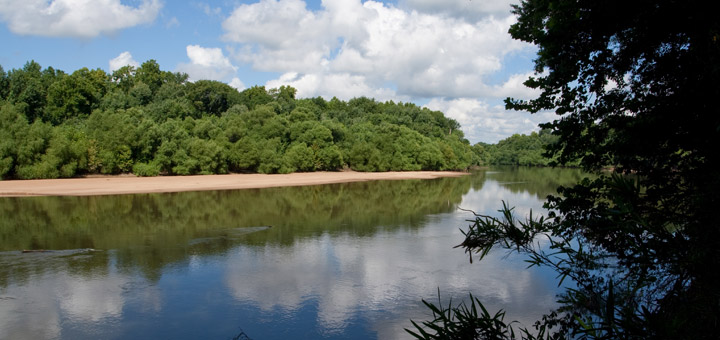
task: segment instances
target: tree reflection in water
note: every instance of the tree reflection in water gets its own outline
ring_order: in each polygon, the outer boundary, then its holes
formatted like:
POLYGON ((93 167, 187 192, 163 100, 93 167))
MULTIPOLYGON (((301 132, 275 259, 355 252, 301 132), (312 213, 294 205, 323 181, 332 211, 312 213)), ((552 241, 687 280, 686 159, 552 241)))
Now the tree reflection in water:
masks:
MULTIPOLYGON (((504 173, 482 171, 470 176, 432 180, 386 181, 272 189, 85 197, 0 198, 0 280, 0 338, 124 338, 140 336, 184 338, 211 337, 230 338, 241 333, 257 338, 305 337, 382 338, 402 337, 405 321, 424 312, 419 299, 435 296, 438 287, 461 298, 467 291, 482 292, 487 300, 512 312, 512 306, 529 306, 523 299, 535 299, 530 305, 544 311, 553 300, 554 289, 543 284, 542 274, 525 271, 522 262, 510 267, 506 262, 487 261, 469 268, 462 252, 451 249, 460 239, 459 228, 469 216, 455 208, 494 209, 502 198, 519 207, 538 209, 545 194, 551 193, 558 180, 576 178, 556 168, 556 172, 526 170, 504 173), (51 249, 55 252, 20 254, 21 249, 51 249), (163 324, 163 333, 154 329, 163 324), (515 182, 533 183, 524 186, 515 182)), ((523 319, 525 311, 518 311, 519 319, 523 319)))

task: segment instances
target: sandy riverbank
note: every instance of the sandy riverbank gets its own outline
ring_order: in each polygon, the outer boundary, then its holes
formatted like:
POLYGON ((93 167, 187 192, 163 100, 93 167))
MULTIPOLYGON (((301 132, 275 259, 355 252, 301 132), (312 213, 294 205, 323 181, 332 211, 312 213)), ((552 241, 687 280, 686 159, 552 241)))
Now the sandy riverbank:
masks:
POLYGON ((155 177, 109 176, 64 179, 30 180, 22 180, 0 181, 0 197, 45 196, 81 196, 171 192, 217 190, 247 189, 289 186, 299 186, 379 180, 430 179, 442 177, 455 177, 467 174, 460 172, 426 171, 369 173, 361 172, 345 171, 343 172, 323 172, 280 174, 238 174, 191 176, 163 176, 155 177))

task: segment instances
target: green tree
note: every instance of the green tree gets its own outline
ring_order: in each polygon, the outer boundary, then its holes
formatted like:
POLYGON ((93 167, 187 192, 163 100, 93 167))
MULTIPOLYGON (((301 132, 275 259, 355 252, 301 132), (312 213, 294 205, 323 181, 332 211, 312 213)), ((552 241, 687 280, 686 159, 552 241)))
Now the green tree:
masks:
POLYGON ((134 162, 133 151, 133 147, 137 147, 139 139, 137 134, 138 128, 142 126, 140 122, 141 111, 136 108, 132 108, 127 110, 107 111, 98 110, 94 111, 87 119, 87 132, 90 144, 93 148, 93 161, 89 164, 103 174, 115 174, 125 172, 129 172, 132 168, 134 162))
POLYGON ((17 145, 16 168, 16 176, 22 179, 53 178, 58 177, 57 169, 54 169, 51 165, 46 162, 45 155, 53 135, 52 126, 37 119, 25 129, 20 130, 15 139, 23 142, 17 145))
POLYGON ((282 86, 277 89, 272 89, 267 93, 274 98, 272 99, 280 104, 280 113, 288 113, 292 111, 296 106, 295 97, 297 90, 289 86, 282 86))
MULTIPOLYGON (((560 307, 539 320, 534 331, 522 334, 522 338, 716 339, 720 326, 720 274, 714 264, 720 263, 720 229, 715 211, 719 203, 720 177, 720 111, 711 99, 719 96, 720 23, 701 1, 573 1, 527 0, 514 8, 519 20, 509 29, 513 37, 539 46, 534 76, 524 84, 541 91, 538 98, 527 101, 507 99, 507 108, 531 111, 554 110, 560 117, 545 125, 559 141, 550 147, 560 162, 576 161, 589 172, 608 166, 614 169, 612 174, 600 173, 596 180, 585 179, 573 187, 559 188, 559 196, 549 198, 546 204, 551 211, 547 219, 532 219, 519 223, 506 206, 501 216, 478 216, 460 247, 471 253, 486 254, 495 245, 529 255, 532 264, 549 266, 572 283, 559 298, 560 307), (534 238, 549 234, 550 249, 534 246, 534 238)), ((443 312, 460 316, 425 322, 424 328, 444 330, 446 325, 467 330, 467 310, 440 308, 443 312)), ((501 319, 486 315, 503 326, 508 327, 501 319)), ((512 338, 512 332, 497 337, 512 338)))
POLYGON ((141 81, 136 83, 130 88, 129 93, 129 107, 141 106, 149 104, 152 100, 153 96, 153 92, 151 86, 141 81))
POLYGON ((433 141, 424 143, 420 146, 419 153, 417 159, 420 166, 422 170, 428 170, 445 169, 446 167, 444 159, 437 142, 433 141))
POLYGON ((313 150, 304 143, 301 142, 292 144, 285 153, 285 159, 286 163, 291 169, 291 171, 312 171, 316 170, 316 165, 314 161, 315 157, 313 150))
POLYGON ((20 69, 11 70, 8 74, 8 92, 7 97, 10 102, 18 105, 17 107, 26 115, 29 121, 33 121, 37 118, 41 118, 46 100, 46 92, 48 85, 48 79, 55 75, 54 71, 43 73, 42 68, 36 61, 29 61, 20 69))
POLYGON ((134 86, 135 80, 136 68, 130 65, 126 65, 112 72, 111 77, 111 81, 120 89, 126 93, 134 86))
POLYGON ((248 109, 253 110, 256 106, 266 104, 272 102, 273 98, 266 90, 264 86, 254 86, 241 92, 241 103, 245 105, 248 109))
POLYGON ((179 153, 184 153, 188 157, 179 157, 178 164, 174 167, 174 172, 185 175, 190 174, 221 174, 227 172, 227 164, 225 152, 217 143, 212 140, 206 140, 194 137, 188 141, 185 149, 180 150, 179 153))
POLYGON ((362 171, 463 169, 469 165, 471 152, 455 121, 447 118, 440 112, 427 110, 408 103, 380 102, 364 97, 345 102, 335 98, 327 102, 322 98, 296 99, 297 90, 288 86, 268 90, 258 85, 239 93, 228 85, 214 81, 189 82, 186 74, 163 71, 155 60, 148 60, 139 67, 125 66, 108 75, 102 70, 79 69, 70 74, 30 61, 22 68, 6 72, 0 67, 0 101, 5 119, 0 127, 0 178, 34 178, 72 176, 88 172, 114 174, 132 171, 140 175, 214 173, 230 171, 274 172, 334 170, 348 166, 362 171))
POLYGON ((26 116, 16 109, 14 105, 6 103, 0 107, 0 178, 11 178, 15 172, 18 159, 18 151, 23 150, 22 145, 26 143, 27 131, 29 127, 26 116))
POLYGON ((154 93, 158 90, 165 81, 165 76, 159 65, 155 60, 152 59, 145 62, 136 70, 135 75, 135 83, 141 82, 149 86, 150 90, 154 93))
POLYGON ((259 164, 257 168, 258 172, 267 174, 272 173, 288 173, 293 170, 287 165, 284 155, 284 147, 280 138, 276 137, 264 141, 259 148, 259 164))
POLYGON ((53 134, 48 144, 48 148, 42 158, 40 166, 41 171, 37 172, 37 178, 72 177, 79 173, 87 172, 88 160, 88 141, 84 132, 77 127, 68 125, 52 129, 53 134))
POLYGON ((206 114, 219 116, 233 106, 240 103, 240 95, 237 90, 224 83, 210 80, 201 80, 187 85, 187 97, 201 115, 206 114))
POLYGON ((0 100, 4 100, 6 99, 9 92, 9 80, 7 76, 7 74, 1 65, 0 66, 0 100))
POLYGON ((491 165, 491 157, 490 153, 491 145, 486 143, 478 142, 472 146, 472 165, 481 166, 491 165))
POLYGON ((44 120, 57 125, 69 118, 81 115, 89 115, 93 109, 97 108, 106 91, 106 86, 107 76, 104 71, 99 69, 93 70, 83 68, 74 72, 70 75, 62 75, 50 85, 47 91, 47 104, 44 116, 44 120))
POLYGON ((533 132, 529 135, 525 135, 515 134, 498 142, 497 144, 488 146, 482 150, 488 153, 485 157, 488 164, 501 165, 543 166, 547 166, 554 162, 554 159, 546 155, 546 150, 556 143, 557 138, 550 133, 550 130, 545 129, 540 131, 540 133, 533 132))
POLYGON ((252 137, 246 136, 233 143, 230 147, 228 153, 228 160, 230 169, 234 171, 256 171, 260 161, 260 146, 262 142, 252 137))

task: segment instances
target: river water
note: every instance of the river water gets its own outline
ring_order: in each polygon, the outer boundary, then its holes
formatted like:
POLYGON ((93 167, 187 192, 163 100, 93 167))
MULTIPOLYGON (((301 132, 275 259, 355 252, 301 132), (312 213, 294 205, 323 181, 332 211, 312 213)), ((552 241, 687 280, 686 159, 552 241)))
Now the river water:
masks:
POLYGON ((514 206, 517 217, 542 212, 542 201, 560 185, 569 185, 583 177, 578 170, 541 168, 507 168, 476 171, 469 176, 431 180, 384 181, 270 189, 83 197, 0 198, 0 339, 409 339, 410 320, 424 321, 431 317, 421 299, 437 302, 439 290, 443 303, 461 301, 473 292, 491 312, 501 308, 507 311, 506 321, 515 320, 527 326, 554 306, 557 289, 554 273, 538 268, 527 269, 523 258, 495 249, 483 261, 470 264, 462 250, 452 248, 463 240, 460 228, 466 229, 473 215, 459 208, 496 216, 503 200, 514 206), (25 252, 21 250, 46 250, 41 252, 25 252))

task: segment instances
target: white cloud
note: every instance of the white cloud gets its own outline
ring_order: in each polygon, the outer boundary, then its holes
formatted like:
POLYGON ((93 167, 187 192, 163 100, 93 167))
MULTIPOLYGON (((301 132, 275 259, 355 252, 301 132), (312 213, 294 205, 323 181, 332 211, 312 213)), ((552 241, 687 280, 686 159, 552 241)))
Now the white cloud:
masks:
POLYGON ((533 71, 528 73, 511 75, 502 85, 495 86, 493 96, 501 98, 510 97, 518 99, 530 99, 535 98, 541 94, 539 90, 528 88, 523 83, 530 77, 534 75, 533 71))
POLYGON ((190 63, 183 63, 177 66, 178 71, 183 72, 188 74, 191 81, 202 80, 224 80, 236 73, 237 69, 224 54, 220 48, 207 48, 196 45, 187 45, 186 50, 190 63))
POLYGON ((124 66, 128 66, 139 67, 140 65, 132 56, 130 52, 126 51, 114 58, 109 61, 109 68, 111 72, 112 72, 124 66))
POLYGON ((263 0, 253 4, 244 4, 235 9, 222 25, 226 32, 223 38, 229 41, 244 44, 243 48, 236 51, 235 57, 244 62, 251 63, 257 69, 265 71, 316 71, 321 64, 323 57, 329 54, 332 35, 329 31, 327 24, 324 20, 305 8, 305 2, 298 0, 263 0))
POLYGON ((227 84, 230 86, 238 90, 238 91, 242 91, 247 88, 246 87, 246 86, 239 78, 235 77, 227 84))
POLYGON ((328 99, 332 97, 336 97, 342 100, 348 100, 357 97, 363 96, 375 99, 381 101, 393 100, 398 101, 410 101, 410 97, 398 95, 395 90, 385 87, 376 87, 369 84, 365 76, 346 73, 327 73, 307 74, 301 75, 291 72, 283 74, 280 78, 267 82, 266 87, 271 88, 277 88, 284 85, 292 86, 298 90, 297 97, 302 98, 322 96, 328 99))
POLYGON ((204 48, 197 45, 188 45, 186 48, 187 54, 192 63, 206 67, 225 68, 229 68, 236 69, 225 56, 220 48, 204 48))
POLYGON ((466 0, 399 0, 399 7, 410 11, 414 10, 425 13, 432 14, 440 14, 464 19, 473 22, 480 20, 488 16, 507 16, 511 10, 511 4, 517 4, 520 0, 495 0, 491 1, 485 0, 476 1, 466 0))
MULTIPOLYGON (((505 32, 514 19, 509 17, 501 20, 491 18, 473 25, 457 20, 422 14, 404 12, 397 9, 384 7, 380 4, 372 4, 379 14, 378 19, 368 26, 369 38, 358 46, 357 52, 366 62, 374 67, 373 75, 384 82, 392 82, 397 85, 398 93, 418 97, 464 97, 489 95, 484 78, 502 68, 501 59, 503 55, 523 47, 510 39, 505 32)), ((346 46, 339 53, 338 59, 342 61, 346 46)))
MULTIPOLYGON (((262 0, 257 3, 238 6, 223 24, 226 40, 238 44, 232 55, 239 61, 250 64, 257 70, 299 74, 298 79, 331 79, 341 77, 351 78, 359 76, 368 88, 383 89, 390 82, 397 95, 416 98, 447 97, 472 97, 492 95, 496 91, 484 79, 501 69, 503 55, 524 49, 527 45, 512 40, 507 33, 508 26, 516 20, 510 15, 500 18, 488 16, 473 24, 455 18, 407 11, 375 1, 346 0, 323 3, 324 8, 315 12, 308 10, 304 2, 297 0, 262 0)), ((333 97, 336 93, 318 93, 333 97)), ((372 95, 374 90, 360 95, 372 95)))
POLYGON ((135 7, 122 4, 120 0, 100 0, 88 1, 66 0, 26 0, 22 1, 6 0, 0 0, 0 19, 8 24, 8 28, 14 33, 22 35, 31 35, 55 37, 67 37, 92 38, 102 34, 111 34, 119 30, 154 21, 162 7, 161 0, 142 0, 139 6, 135 7))
POLYGON ((297 88, 299 97, 337 97, 343 99, 362 96, 383 100, 430 102, 448 115, 451 109, 471 141, 496 141, 515 133, 527 133, 535 129, 540 120, 526 113, 512 112, 486 104, 499 102, 507 96, 526 99, 534 97, 537 93, 521 85, 532 72, 528 56, 527 66, 508 65, 508 60, 521 60, 534 48, 528 44, 513 40, 507 32, 516 19, 510 12, 510 0, 484 1, 465 1, 413 0, 399 1, 397 7, 385 2, 352 0, 323 1, 320 10, 310 10, 302 0, 260 0, 256 3, 239 5, 223 23, 224 38, 229 44, 230 57, 240 63, 248 64, 255 70, 276 72, 282 75, 266 83, 269 88, 287 85, 297 88))
POLYGON ((434 98, 426 106, 430 109, 444 112, 447 116, 456 120, 460 123, 465 136, 473 143, 480 141, 488 143, 495 143, 514 134, 528 134, 534 131, 539 131, 538 124, 551 121, 557 117, 551 112, 539 112, 532 115, 526 112, 522 112, 506 110, 502 105, 492 106, 482 100, 465 98, 451 99, 434 98))

